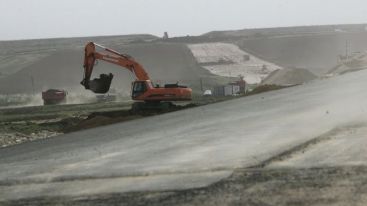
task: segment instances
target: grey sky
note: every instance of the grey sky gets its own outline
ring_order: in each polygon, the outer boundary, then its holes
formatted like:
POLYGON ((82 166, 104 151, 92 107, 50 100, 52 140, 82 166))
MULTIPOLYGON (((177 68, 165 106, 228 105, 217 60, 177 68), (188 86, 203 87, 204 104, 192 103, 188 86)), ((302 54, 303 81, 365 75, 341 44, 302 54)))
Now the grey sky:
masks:
POLYGON ((346 23, 367 23, 367 1, 363 0, 97 0, 0 0, 1 9, 0 18, 0 40, 39 38, 80 36, 108 35, 139 33, 149 33, 161 36, 165 30, 171 35, 198 35, 213 30, 224 30, 250 28, 307 25, 337 24, 346 23))

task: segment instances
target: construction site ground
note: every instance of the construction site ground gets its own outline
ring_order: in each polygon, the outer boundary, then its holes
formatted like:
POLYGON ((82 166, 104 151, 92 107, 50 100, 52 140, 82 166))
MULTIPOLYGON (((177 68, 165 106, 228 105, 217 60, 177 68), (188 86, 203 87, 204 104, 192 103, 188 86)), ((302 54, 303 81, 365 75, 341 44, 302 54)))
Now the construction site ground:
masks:
MULTIPOLYGON (((367 92, 367 71, 351 69, 351 73, 311 81, 295 87, 263 93, 283 87, 265 85, 254 90, 251 97, 228 99, 204 98, 166 113, 153 113, 129 114, 130 102, 79 104, 9 108, 0 108, 0 205, 197 205, 252 205, 256 206, 281 205, 336 205, 367 205, 367 92)), ((195 43, 228 43, 236 45, 247 54, 282 67, 306 69, 320 77, 337 64, 336 57, 344 52, 347 40, 356 51, 364 51, 367 47, 365 24, 361 32, 336 32, 334 26, 329 28, 333 31, 301 34, 268 35, 265 30, 260 33, 237 35, 239 31, 227 32, 216 37, 209 34, 197 37, 186 37, 163 40, 153 36, 101 37, 0 42, 3 49, 0 53, 0 92, 4 94, 33 93, 46 87, 59 88, 70 86, 69 90, 79 94, 83 42, 94 41, 132 55, 148 67, 153 79, 163 84, 177 81, 177 77, 196 91, 209 89, 229 82, 229 78, 214 75, 202 67, 213 61, 200 65, 188 46, 195 43)), ((100 64, 96 71, 111 72, 117 75, 113 87, 129 92, 131 80, 127 71, 117 70, 112 66, 100 64)), ((229 69, 222 74, 231 74, 229 69)))
POLYGON ((7 108, 0 109, 0 147, 5 147, 30 141, 48 138, 71 132, 122 122, 179 110, 226 100, 235 98, 237 97, 200 97, 196 96, 192 102, 186 102, 176 103, 174 107, 163 111, 143 111, 134 113, 130 111, 133 101, 115 102, 105 102, 86 104, 72 104, 39 106, 7 108))
POLYGON ((30 142, 0 149, 0 168, 7 168, 0 170, 0 204, 5 205, 365 205, 367 194, 366 156, 367 96, 365 91, 367 71, 360 71, 328 79, 315 81, 308 84, 178 111, 66 134, 42 141, 30 142))

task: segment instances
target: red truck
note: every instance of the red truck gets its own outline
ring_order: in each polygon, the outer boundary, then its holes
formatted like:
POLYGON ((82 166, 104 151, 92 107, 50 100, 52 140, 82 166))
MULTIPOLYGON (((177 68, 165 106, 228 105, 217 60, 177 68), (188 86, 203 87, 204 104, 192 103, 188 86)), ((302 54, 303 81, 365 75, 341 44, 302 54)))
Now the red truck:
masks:
POLYGON ((66 103, 66 97, 67 93, 65 90, 49 89, 49 90, 42 92, 42 98, 45 106, 46 105, 59 104, 66 103))

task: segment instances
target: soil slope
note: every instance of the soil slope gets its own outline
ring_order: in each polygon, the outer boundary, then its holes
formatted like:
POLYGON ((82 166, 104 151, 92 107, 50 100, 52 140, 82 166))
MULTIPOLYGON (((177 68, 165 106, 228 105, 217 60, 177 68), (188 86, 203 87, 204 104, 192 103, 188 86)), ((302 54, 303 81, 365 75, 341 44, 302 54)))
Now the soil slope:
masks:
POLYGON ((263 60, 249 54, 240 49, 237 45, 226 43, 220 43, 218 42, 216 43, 190 44, 189 47, 191 51, 196 58, 199 63, 206 69, 214 74, 222 76, 230 76, 234 77, 243 76, 245 81, 250 84, 260 83, 262 79, 266 77, 273 71, 282 68, 272 63, 263 60))
MULTIPOLYGON (((34 84, 34 90, 37 92, 50 88, 61 88, 76 91, 76 89, 85 92, 79 83, 83 77, 83 70, 82 66, 83 58, 83 50, 81 46, 80 48, 67 49, 56 52, 36 62, 5 78, 0 78, 0 92, 5 93, 28 93, 32 92, 32 77, 34 84)), ((119 51, 129 54, 139 61, 146 69, 154 81, 162 84, 179 82, 193 87, 198 88, 200 84, 200 78, 217 78, 199 66, 186 45, 173 43, 149 43, 125 45, 111 45, 105 45, 119 51)), ((130 89, 130 85, 133 78, 129 71, 120 67, 99 61, 94 71, 94 77, 96 77, 101 73, 107 73, 111 72, 115 75, 112 86, 120 92, 129 93, 130 89)), ((211 81, 204 81, 207 83, 211 81)))
POLYGON ((348 48, 349 52, 355 52, 367 50, 367 36, 365 32, 361 32, 359 33, 339 33, 299 36, 290 36, 266 38, 248 39, 242 40, 239 44, 242 49, 268 61, 273 62, 284 67, 288 67, 305 68, 317 75, 322 75, 329 71, 330 69, 338 64, 337 59, 339 55, 345 54, 346 46, 346 42, 348 42, 348 48))
POLYGON ((277 70, 271 73, 267 78, 262 81, 262 84, 275 85, 280 85, 284 86, 291 85, 296 85, 304 83, 312 80, 316 78, 316 76, 309 71, 305 69, 283 69, 281 70, 277 70))

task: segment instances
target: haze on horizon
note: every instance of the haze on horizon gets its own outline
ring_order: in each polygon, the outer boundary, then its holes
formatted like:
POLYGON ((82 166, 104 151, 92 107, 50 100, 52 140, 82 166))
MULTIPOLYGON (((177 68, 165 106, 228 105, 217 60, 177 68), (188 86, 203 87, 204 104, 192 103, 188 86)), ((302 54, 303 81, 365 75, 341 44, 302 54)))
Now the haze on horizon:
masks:
POLYGON ((170 0, 136 0, 132 1, 124 0, 108 0, 104 1, 88 0, 65 0, 61 1, 39 0, 0 0, 2 11, 0 15, 0 40, 31 39, 65 37, 111 35, 136 34, 150 34, 162 36, 166 30, 170 36, 198 35, 215 30, 228 30, 250 28, 278 27, 291 26, 338 24, 346 24, 367 23, 367 2, 362 0, 277 0, 170 0))

